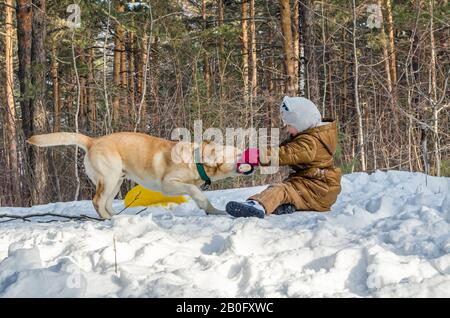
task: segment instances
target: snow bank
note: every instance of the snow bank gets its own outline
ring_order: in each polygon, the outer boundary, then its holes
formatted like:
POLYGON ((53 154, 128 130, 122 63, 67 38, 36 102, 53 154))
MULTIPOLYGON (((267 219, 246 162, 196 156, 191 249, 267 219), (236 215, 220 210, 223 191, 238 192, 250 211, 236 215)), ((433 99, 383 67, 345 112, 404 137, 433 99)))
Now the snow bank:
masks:
MULTIPOLYGON (((450 179, 431 177, 418 173, 390 171, 370 174, 359 173, 343 176, 341 195, 330 213, 305 212, 259 219, 236 219, 226 216, 207 216, 191 202, 169 208, 151 208, 138 215, 134 215, 140 208, 129 209, 107 222, 81 221, 45 223, 15 221, 0 224, 0 297, 291 297, 450 297, 450 179)), ((77 215, 96 215, 90 201, 47 204, 30 208, 0 208, 0 213, 22 214, 50 212, 77 215)), ((243 200, 265 187, 211 191, 206 194, 216 206, 223 208, 228 200, 243 200)), ((115 207, 118 211, 123 207, 121 201, 115 201, 115 207)))

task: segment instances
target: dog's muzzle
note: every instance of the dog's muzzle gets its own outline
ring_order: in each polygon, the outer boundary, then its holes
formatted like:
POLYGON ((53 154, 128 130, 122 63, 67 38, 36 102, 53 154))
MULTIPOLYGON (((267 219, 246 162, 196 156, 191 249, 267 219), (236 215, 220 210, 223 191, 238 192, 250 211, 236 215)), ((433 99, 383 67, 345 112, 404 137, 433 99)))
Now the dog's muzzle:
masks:
POLYGON ((253 173, 255 169, 255 166, 247 163, 237 163, 236 170, 237 173, 245 175, 249 175, 253 173))

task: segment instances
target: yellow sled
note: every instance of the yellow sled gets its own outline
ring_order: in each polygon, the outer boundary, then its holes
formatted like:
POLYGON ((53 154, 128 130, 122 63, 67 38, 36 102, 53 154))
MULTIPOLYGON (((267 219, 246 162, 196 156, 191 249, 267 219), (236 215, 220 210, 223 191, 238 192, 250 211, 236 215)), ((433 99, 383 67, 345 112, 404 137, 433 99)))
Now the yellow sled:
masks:
POLYGON ((139 185, 137 185, 128 192, 125 197, 124 201, 125 207, 148 206, 166 206, 172 203, 180 204, 188 201, 184 196, 166 196, 160 192, 149 190, 139 185))

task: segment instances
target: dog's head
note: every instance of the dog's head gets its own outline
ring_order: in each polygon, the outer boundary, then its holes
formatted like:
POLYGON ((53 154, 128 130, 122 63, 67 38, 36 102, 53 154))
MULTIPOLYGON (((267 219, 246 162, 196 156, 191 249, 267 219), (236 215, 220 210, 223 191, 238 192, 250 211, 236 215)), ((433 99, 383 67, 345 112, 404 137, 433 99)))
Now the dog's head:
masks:
POLYGON ((172 160, 179 163, 194 163, 198 162, 202 163, 208 175, 213 181, 241 175, 241 174, 237 172, 237 162, 243 151, 233 146, 226 146, 210 141, 204 141, 200 144, 196 143, 180 142, 172 149, 172 160))
POLYGON ((206 141, 202 143, 202 161, 207 170, 208 170, 209 176, 212 180, 218 180, 226 178, 240 175, 237 171, 237 163, 238 159, 241 155, 242 151, 236 147, 230 146, 225 146, 211 142, 206 141))

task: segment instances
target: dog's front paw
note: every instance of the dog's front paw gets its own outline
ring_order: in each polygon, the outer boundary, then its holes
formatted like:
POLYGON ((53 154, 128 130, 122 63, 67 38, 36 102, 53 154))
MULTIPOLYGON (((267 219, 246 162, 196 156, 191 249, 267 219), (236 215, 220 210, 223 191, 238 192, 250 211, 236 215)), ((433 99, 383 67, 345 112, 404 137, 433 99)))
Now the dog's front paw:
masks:
POLYGON ((209 205, 207 209, 204 211, 209 215, 225 215, 227 214, 226 211, 221 210, 217 209, 211 205, 209 205))
POLYGON ((217 209, 213 211, 206 211, 207 215, 227 215, 226 211, 218 210, 217 209))

